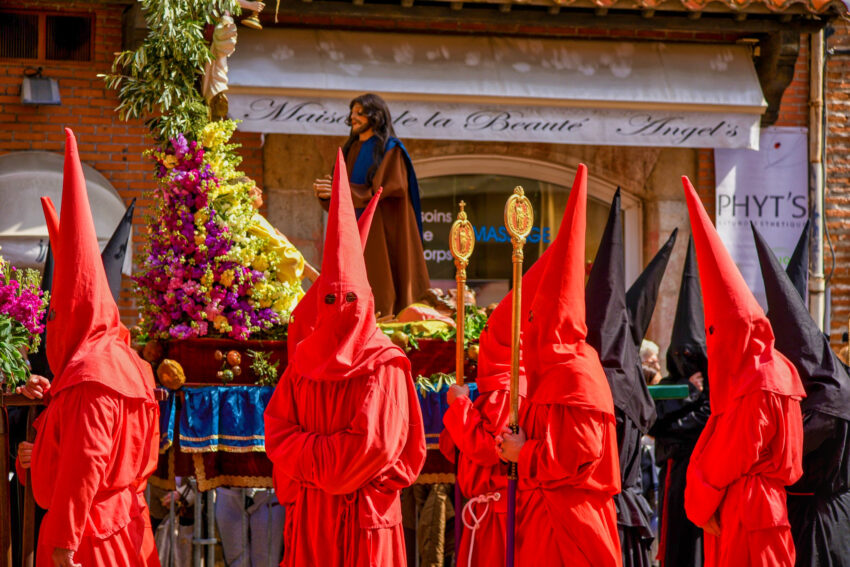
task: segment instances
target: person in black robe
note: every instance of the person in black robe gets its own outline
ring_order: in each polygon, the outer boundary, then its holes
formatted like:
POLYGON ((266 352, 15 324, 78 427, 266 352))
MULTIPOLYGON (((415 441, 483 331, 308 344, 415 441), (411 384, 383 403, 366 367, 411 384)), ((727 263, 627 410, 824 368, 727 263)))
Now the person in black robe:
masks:
POLYGON ((620 208, 620 194, 619 189, 614 197, 603 236, 586 285, 587 341, 598 353, 613 395, 621 476, 621 492, 615 496, 618 528, 625 567, 650 567, 649 552, 653 538, 650 521, 651 509, 643 494, 640 461, 642 434, 648 430, 655 418, 655 409, 640 368, 639 353, 632 336, 626 301, 624 254, 620 208))
MULTIPOLYGON (((651 322, 663 278, 678 235, 678 228, 675 228, 666 241, 647 265, 625 294, 632 338, 636 347, 640 349, 640 355, 643 360, 643 349, 647 342, 644 338, 651 322)), ((657 535, 658 505, 657 493, 659 485, 658 478, 658 469, 655 463, 654 439, 649 435, 644 434, 641 439, 640 465, 643 494, 651 509, 650 523, 653 535, 657 535)), ((647 377, 647 365, 642 361, 642 368, 647 385, 652 383, 647 377)), ((650 343, 654 346, 657 354, 657 345, 650 343)), ((653 368, 652 375, 656 374, 653 368)))
POLYGON ((678 228, 675 228, 666 241, 631 286, 626 293, 626 303, 628 311, 631 335, 636 347, 640 348, 649 327, 656 304, 661 282, 669 261, 678 233, 678 228))
MULTIPOLYGON (((803 461, 803 475, 798 482, 787 488, 788 515, 796 550, 796 566, 827 567, 850 566, 850 377, 846 368, 831 349, 828 341, 809 314, 800 292, 805 292, 805 277, 792 281, 793 274, 805 274, 808 264, 806 255, 793 255, 786 274, 761 235, 753 228, 769 308, 767 314, 772 327, 781 331, 776 334, 775 345, 797 368, 808 396, 801 402, 804 428, 803 461)), ((808 235, 805 228, 800 242, 807 243, 808 235)))
POLYGON ((710 414, 707 373, 707 359, 702 298, 693 240, 691 237, 688 247, 667 359, 668 376, 661 380, 662 385, 688 384, 690 394, 686 399, 656 401, 657 419, 650 433, 655 439, 656 462, 660 468, 658 497, 659 523, 658 561, 662 567, 700 567, 703 563, 702 531, 687 518, 684 506, 684 496, 687 470, 691 454, 710 414))

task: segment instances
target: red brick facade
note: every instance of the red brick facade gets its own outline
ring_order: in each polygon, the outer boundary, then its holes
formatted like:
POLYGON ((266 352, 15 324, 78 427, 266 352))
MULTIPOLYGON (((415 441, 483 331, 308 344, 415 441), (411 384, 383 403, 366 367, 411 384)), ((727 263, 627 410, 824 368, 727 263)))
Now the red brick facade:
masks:
MULTIPOLYGON (((827 56, 825 94, 827 118, 825 169, 826 185, 825 203, 826 223, 835 253, 835 268, 829 283, 831 291, 831 335, 834 344, 839 341, 842 332, 847 331, 850 314, 850 143, 850 127, 847 122, 850 115, 850 54, 846 51, 850 46, 850 26, 845 22, 835 22, 836 33, 828 40, 828 46, 835 49, 834 54, 827 56)), ((824 271, 829 278, 832 265, 829 243, 824 242, 824 271)))

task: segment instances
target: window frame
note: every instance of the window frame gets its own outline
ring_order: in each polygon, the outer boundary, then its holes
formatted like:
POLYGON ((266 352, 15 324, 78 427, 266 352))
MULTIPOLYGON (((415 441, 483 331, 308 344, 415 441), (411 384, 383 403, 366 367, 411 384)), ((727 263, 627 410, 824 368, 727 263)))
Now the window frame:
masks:
POLYGON ((33 59, 16 57, 0 57, 0 61, 31 66, 35 64, 46 65, 68 64, 78 66, 91 66, 95 61, 96 20, 94 12, 68 12, 52 10, 40 10, 36 12, 19 9, 0 9, 0 18, 4 14, 38 15, 37 57, 33 59), (80 61, 65 59, 50 59, 46 58, 47 51, 46 38, 47 28, 46 21, 48 16, 58 16, 84 18, 90 20, 90 48, 89 59, 85 61, 80 61))

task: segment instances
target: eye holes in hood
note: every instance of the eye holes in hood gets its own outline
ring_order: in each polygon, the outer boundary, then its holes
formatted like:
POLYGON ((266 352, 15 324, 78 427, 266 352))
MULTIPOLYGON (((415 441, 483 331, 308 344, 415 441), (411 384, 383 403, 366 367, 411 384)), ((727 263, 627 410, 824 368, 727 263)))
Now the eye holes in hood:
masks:
MULTIPOLYGON (((347 292, 345 295, 345 300, 348 304, 357 301, 357 295, 353 292, 347 292)), ((325 304, 334 304, 336 299, 336 294, 327 294, 324 299, 325 304)))

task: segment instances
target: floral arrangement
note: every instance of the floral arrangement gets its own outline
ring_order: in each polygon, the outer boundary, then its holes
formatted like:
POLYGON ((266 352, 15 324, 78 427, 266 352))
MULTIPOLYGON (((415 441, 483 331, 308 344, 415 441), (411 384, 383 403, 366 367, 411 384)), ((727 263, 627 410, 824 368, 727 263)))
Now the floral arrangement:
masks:
POLYGON ((165 148, 148 151, 156 164, 156 175, 159 187, 155 196, 154 213, 148 220, 149 237, 143 251, 142 269, 134 279, 142 305, 144 329, 151 338, 187 338, 221 335, 240 340, 268 331, 288 320, 289 314, 303 294, 299 281, 305 263, 297 250, 258 213, 258 193, 252 181, 235 169, 242 159, 234 152, 238 145, 228 143, 237 125, 234 121, 209 122, 188 138, 181 134, 169 141, 165 148))
POLYGON ((45 312, 48 300, 47 294, 40 289, 40 274, 33 270, 18 270, 7 263, 0 256, 0 386, 8 392, 25 383, 30 374, 27 358, 27 354, 36 352, 40 344, 41 335, 44 330, 45 312))

